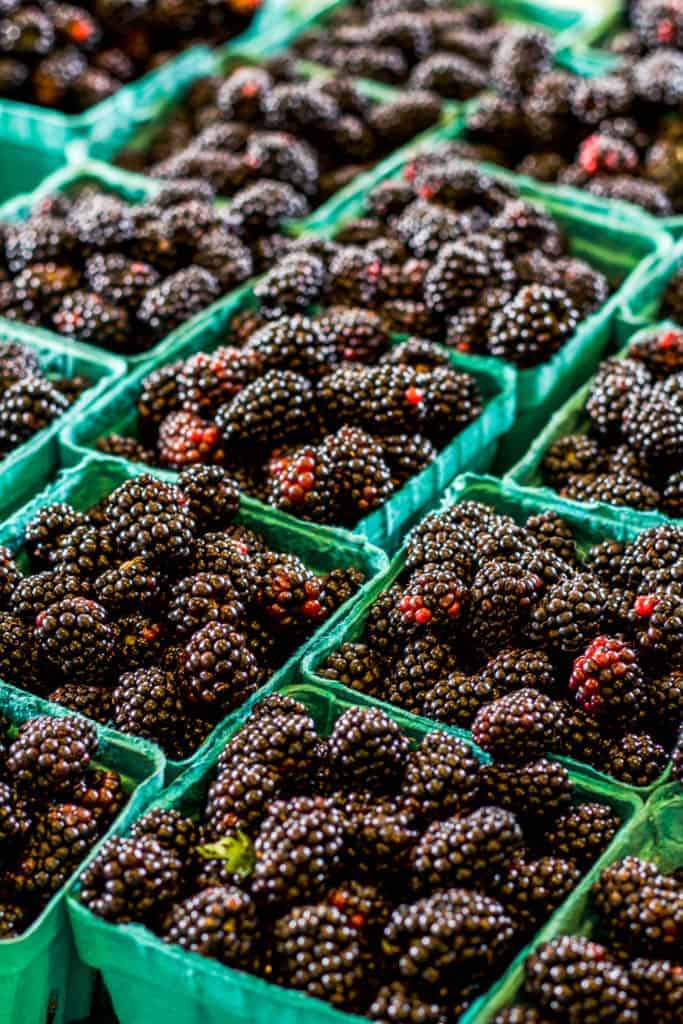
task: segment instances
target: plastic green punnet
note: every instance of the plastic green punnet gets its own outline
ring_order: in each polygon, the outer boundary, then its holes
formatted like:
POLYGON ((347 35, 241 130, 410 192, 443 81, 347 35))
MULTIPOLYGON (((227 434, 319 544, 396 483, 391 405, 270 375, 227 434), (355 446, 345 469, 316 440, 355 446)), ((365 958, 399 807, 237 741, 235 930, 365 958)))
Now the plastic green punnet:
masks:
MULTIPOLYGON (((167 944, 141 925, 114 926, 96 917, 79 902, 77 881, 69 896, 69 911, 79 955, 91 966, 101 971, 119 1018, 127 1024, 148 1024, 168 1013, 169 995, 172 991, 174 1024, 224 1024, 228 1019, 236 1024, 252 1024, 274 1018, 286 1024, 338 1024, 367 1021, 365 1017, 343 1013, 302 993, 274 986, 260 978, 225 967, 219 963, 167 944)), ((188 815, 197 814, 219 753, 244 722, 250 710, 250 706, 218 736, 211 751, 181 776, 152 806, 177 809, 188 815)), ((360 695, 328 683, 325 687, 310 685, 287 686, 285 692, 305 704, 323 735, 329 735, 337 718, 351 706, 372 704, 360 695)), ((570 772, 578 797, 608 803, 626 825, 639 815, 643 803, 625 788, 593 779, 581 772, 570 772)), ((418 740, 435 728, 458 736, 458 731, 428 722, 394 708, 385 708, 412 740, 418 740)), ((134 820, 133 814, 121 819, 116 833, 125 834, 134 820)), ((598 864, 608 857, 624 831, 623 827, 598 864)), ((474 747, 474 753, 482 762, 489 759, 474 747)))
MULTIPOLYGON (((341 622, 357 600, 361 600, 389 564, 386 555, 363 538, 344 530, 307 524, 243 496, 236 520, 263 535, 275 549, 296 554, 315 572, 324 572, 337 567, 344 568, 353 566, 364 571, 366 581, 352 599, 336 611, 329 619, 329 623, 341 622)), ((26 526, 42 506, 64 501, 80 511, 87 511, 124 481, 147 471, 162 477, 158 471, 142 466, 125 465, 121 461, 100 456, 91 456, 75 467, 63 471, 52 484, 0 526, 0 545, 6 545, 15 553, 21 566, 26 560, 21 557, 26 526)), ((317 637, 313 633, 269 679, 257 693, 256 699, 295 680, 302 659, 317 637)), ((202 755, 211 745, 211 735, 193 756, 183 761, 168 761, 168 778, 174 778, 202 755)), ((223 721, 231 721, 239 712, 238 708, 223 721)))
POLYGON ((624 289, 615 326, 618 340, 625 341, 635 332, 649 324, 656 325, 663 315, 663 300, 665 291, 671 278, 683 264, 683 238, 668 252, 654 253, 643 262, 624 289))
MULTIPOLYGON (((553 492, 540 493, 506 480, 466 473, 459 477, 447 491, 437 511, 465 501, 477 501, 492 506, 497 512, 522 522, 530 515, 549 510, 555 512, 568 523, 574 534, 579 555, 604 539, 632 541, 643 527, 621 517, 609 521, 589 509, 563 499, 553 492)), ((329 681, 318 674, 318 670, 330 654, 346 642, 356 642, 361 637, 369 610, 377 597, 392 585, 405 568, 405 544, 392 558, 386 573, 374 582, 341 623, 331 624, 323 629, 303 660, 302 671, 305 682, 322 687, 330 685, 329 681)), ((590 766, 570 758, 558 756, 557 760, 567 765, 572 770, 580 770, 593 779, 616 785, 610 777, 590 766)), ((670 770, 668 766, 658 780, 650 786, 638 788, 617 783, 623 788, 644 798, 670 777, 670 770)), ((364 701, 386 708, 390 705, 365 695, 364 701)), ((451 729, 461 737, 471 742, 471 733, 462 729, 451 729)), ((426 718, 417 716, 421 722, 428 722, 426 718)), ((347 695, 352 692, 342 686, 347 695)))
MULTIPOLYGON (((515 425, 501 442, 497 465, 504 468, 519 458, 566 396, 582 384, 595 369, 611 338, 612 327, 625 297, 639 279, 639 267, 646 258, 667 260, 671 256, 672 240, 656 219, 629 204, 593 199, 581 205, 576 201, 584 195, 565 186, 550 186, 483 162, 477 167, 514 187, 522 199, 539 204, 558 222, 569 238, 573 254, 586 260, 607 276, 614 290, 607 302, 595 313, 582 322, 574 336, 547 362, 517 372, 517 413, 515 425)), ((306 229, 331 237, 348 221, 362 215, 368 194, 380 181, 401 176, 410 162, 410 156, 399 153, 366 176, 365 180, 347 189, 302 223, 306 229)), ((453 140, 463 136, 463 119, 457 119, 440 133, 440 141, 453 140)), ((510 365, 492 357, 480 357, 498 365, 510 365)))
POLYGON ((666 873, 683 868, 683 788, 677 784, 661 787, 634 816, 615 839, 608 851, 593 867, 556 915, 538 934, 529 948, 520 955, 506 973, 491 989, 488 997, 473 1005, 462 1018, 460 1024, 488 1024, 505 1008, 514 1004, 521 992, 524 974, 523 968, 525 956, 540 944, 562 935, 576 935, 591 936, 595 921, 591 909, 590 890, 604 868, 629 856, 653 861, 666 873))
MULTIPOLYGON (((59 1024, 87 1017, 90 1008, 94 974, 76 955, 65 906, 66 885, 54 896, 34 923, 19 938, 0 941, 0 1020, 5 1024, 44 1024, 48 1018, 59 1024)), ((99 748, 94 762, 96 766, 114 769, 121 774, 129 799, 113 827, 122 819, 128 820, 143 813, 150 801, 159 794, 163 786, 165 758, 157 747, 144 741, 126 737, 98 725, 99 748)), ((67 710, 0 683, 0 712, 18 726, 29 719, 42 715, 62 717, 70 714, 67 710)), ((87 863, 99 848, 99 841, 83 863, 87 863)))
MULTIPOLYGON (((425 469, 410 480, 381 507, 358 522, 352 532, 365 536, 370 542, 390 551, 396 547, 406 529, 438 501, 445 488, 458 474, 467 470, 484 472, 491 467, 501 435, 512 426, 515 407, 515 370, 494 360, 448 352, 450 362, 457 371, 472 373, 485 400, 482 414, 451 440, 425 469)), ((130 374, 89 410, 89 415, 65 430, 61 438, 62 463, 72 465, 96 451, 96 440, 111 433, 137 434, 137 403, 143 378, 154 369, 174 360, 186 358, 198 351, 210 351, 229 340, 230 321, 238 312, 254 304, 252 291, 246 287, 216 306, 210 315, 179 337, 173 347, 130 374)), ((175 479, 176 473, 161 469, 158 473, 168 479, 175 479)), ((272 512, 269 506, 254 501, 255 507, 272 512)))
POLYGON ((0 341, 20 344, 34 351, 46 375, 65 377, 84 375, 92 380, 92 386, 60 417, 10 453, 0 461, 0 515, 6 516, 28 500, 46 485, 60 465, 58 441, 59 430, 73 419, 78 419, 125 374, 125 364, 122 360, 107 352, 96 352, 91 348, 64 338, 59 338, 44 330, 5 320, 0 327, 0 341))
MULTIPOLYGON (((541 469, 541 464, 550 446, 559 439, 570 434, 584 434, 588 432, 589 422, 585 412, 585 405, 593 385, 593 378, 573 395, 557 410, 541 433, 535 438, 525 455, 506 474, 505 479, 525 487, 536 489, 543 498, 557 496, 557 492, 544 484, 541 469)), ((625 520, 639 530, 671 521, 666 515, 655 511, 642 511, 631 508, 611 505, 605 502, 580 502, 562 498, 577 508, 587 509, 612 523, 625 520)), ((671 329, 680 330, 672 321, 662 321, 639 331, 632 337, 630 343, 616 354, 617 358, 626 358, 632 345, 637 345, 640 339, 662 330, 671 329)))

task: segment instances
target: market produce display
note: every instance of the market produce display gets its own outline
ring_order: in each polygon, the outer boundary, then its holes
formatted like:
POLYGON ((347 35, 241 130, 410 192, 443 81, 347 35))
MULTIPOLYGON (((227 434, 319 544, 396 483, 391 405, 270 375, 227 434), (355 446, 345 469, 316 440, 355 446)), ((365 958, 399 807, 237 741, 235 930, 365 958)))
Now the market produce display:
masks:
POLYGON ((158 0, 137 0, 129 5, 110 0, 92 0, 78 5, 40 0, 10 0, 3 5, 0 21, 0 96, 69 113, 81 112, 108 98, 123 86, 162 64, 182 49, 198 43, 221 43, 243 31, 260 5, 259 0, 213 3, 206 0, 158 0))
POLYGON ((128 734, 157 742, 174 761, 189 757, 203 742, 218 722, 247 699, 300 644, 357 590, 365 577, 360 569, 340 568, 317 576, 295 554, 275 551, 257 533, 236 521, 240 496, 235 482, 219 467, 192 467, 180 475, 177 487, 145 474, 126 481, 88 514, 63 503, 44 506, 26 526, 25 545, 32 570, 24 575, 7 549, 2 549, 2 611, 0 615, 0 672, 3 679, 128 734))
MULTIPOLYGON (((509 782, 523 787, 516 765, 552 753, 571 757, 637 788, 652 785, 665 770, 683 718, 683 613, 679 585, 683 530, 670 524, 645 530, 630 544, 607 539, 579 555, 571 527, 553 511, 534 514, 521 523, 481 502, 469 500, 424 518, 406 540, 404 572, 370 606, 359 640, 343 642, 318 669, 318 674, 435 720, 470 730, 476 743, 507 766, 509 782)), ((582 829, 580 821, 564 827, 582 829)))
POLYGON ((277 180, 304 194, 315 206, 395 149, 438 122, 442 106, 439 97, 426 90, 403 91, 388 99, 374 100, 347 76, 309 78, 298 70, 295 61, 276 56, 259 64, 235 66, 228 74, 200 79, 191 86, 182 101, 158 124, 146 129, 117 157, 117 165, 164 179, 202 178, 222 195, 231 196, 247 185, 257 185, 260 181, 277 180))
POLYGON ((379 708, 350 707, 337 718, 328 735, 320 732, 304 703, 278 694, 261 702, 222 751, 195 820, 174 809, 154 809, 134 823, 128 835, 110 839, 80 879, 79 899, 95 914, 112 923, 144 923, 168 942, 377 1020, 436 1021, 456 1019, 576 885, 582 872, 607 848, 621 827, 620 815, 608 803, 580 798, 566 768, 545 760, 531 765, 528 792, 516 791, 497 765, 481 765, 469 744, 435 728, 416 741, 379 708), (591 825, 589 837, 563 829, 566 817, 582 818, 591 825), (562 850, 556 846, 557 829, 565 835, 562 850))
POLYGON ((524 968, 524 997, 529 1001, 506 1010, 495 1017, 492 1024, 543 1024, 547 1021, 576 1021, 601 1020, 635 1022, 646 1019, 662 1024, 676 1024, 683 1016, 683 975, 681 960, 681 946, 683 939, 683 882, 680 871, 663 872, 655 862, 628 856, 604 869, 591 891, 591 907, 595 916, 595 927, 590 939, 580 935, 565 935, 542 944, 527 957, 524 968))

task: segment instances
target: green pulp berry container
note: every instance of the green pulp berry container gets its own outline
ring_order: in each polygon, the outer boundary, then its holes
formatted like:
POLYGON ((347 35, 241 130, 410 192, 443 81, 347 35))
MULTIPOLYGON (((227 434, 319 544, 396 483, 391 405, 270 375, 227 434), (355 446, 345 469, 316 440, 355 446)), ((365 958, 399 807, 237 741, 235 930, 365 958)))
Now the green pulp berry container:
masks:
MULTIPOLYGON (((347 1014, 300 992, 288 990, 165 943, 142 925, 112 925, 96 917, 79 902, 77 882, 69 896, 69 910, 79 952, 88 964, 101 972, 120 1020, 126 1024, 151 1024, 168 1012, 169 991, 173 993, 173 1024, 264 1024, 275 1017, 280 1024, 339 1024, 367 1019, 347 1014)), ((155 806, 178 809, 189 815, 197 815, 219 754, 228 739, 238 731, 248 714, 248 708, 218 739, 207 756, 186 772, 155 802, 155 806)), ((362 697, 329 683, 324 686, 302 685, 287 687, 285 692, 306 704, 321 734, 328 736, 337 718, 350 707, 365 703, 362 697)), ((636 796, 619 786, 590 778, 581 772, 570 773, 578 798, 608 803, 627 825, 639 812, 643 804, 636 796)), ((435 726, 393 708, 388 712, 415 742, 433 729, 454 733, 442 725, 435 726)), ((134 819, 132 815, 120 822, 119 834, 125 833, 134 819)), ((607 858, 622 834, 621 830, 602 859, 607 858)), ((488 759, 475 748, 475 752, 482 762, 488 759)))
MULTIPOLYGON (((579 555, 585 553, 589 547, 609 538, 625 541, 633 540, 640 531, 636 525, 623 519, 612 523, 582 507, 564 500, 553 494, 542 494, 493 477, 464 474, 447 491, 440 507, 446 508, 464 501, 479 501, 491 506, 498 512, 510 516, 521 524, 530 515, 551 509, 567 521, 575 536, 579 555)), ((331 624, 322 631, 303 661, 303 679, 316 686, 326 686, 329 682, 317 672, 330 653, 338 649, 342 643, 359 641, 369 610, 379 594, 387 590, 405 569, 405 544, 393 558, 386 573, 374 583, 341 623, 331 624)), ((565 757, 557 757, 572 770, 578 770, 603 783, 614 783, 613 779, 590 766, 565 757)), ((657 786, 668 780, 671 771, 669 766, 656 782, 647 787, 637 788, 615 783, 641 797, 648 797, 657 786)), ((365 696, 366 702, 387 708, 387 703, 365 696)), ((471 741, 470 733, 465 730, 455 730, 459 735, 471 741)))
POLYGON ((640 266, 623 292, 616 324, 618 339, 625 342, 635 333, 649 324, 654 325, 666 315, 664 308, 664 294, 670 281, 683 264, 683 238, 668 252, 653 253, 640 266))
POLYGON ((63 426, 86 415, 88 409, 125 375, 125 365, 122 360, 109 353, 99 352, 65 338, 59 338, 46 331, 3 319, 0 329, 0 343, 19 344, 35 352, 42 370, 49 377, 71 377, 84 374, 93 383, 66 412, 27 441, 10 452, 0 462, 0 516, 5 517, 27 501, 46 485, 60 465, 59 458, 58 433, 63 426))
MULTIPOLYGON (((539 205, 555 219, 568 236, 572 254, 585 259, 607 276, 614 289, 606 304, 581 323, 575 335, 545 364, 517 371, 517 411, 515 424, 502 440, 496 466, 507 467, 517 461, 554 411, 595 369, 611 339, 613 326, 625 295, 629 294, 642 262, 648 258, 666 259, 672 251, 673 241, 655 219, 631 206, 595 200, 589 204, 579 205, 576 190, 541 184, 528 177, 515 174, 490 164, 478 164, 485 172, 514 188, 523 199, 539 205)), ((302 222, 306 230, 333 237, 343 225, 364 213, 368 194, 380 181, 400 176, 410 169, 411 156, 399 155, 355 187, 328 203, 322 211, 302 222)), ((464 122, 460 119, 442 131, 441 140, 461 138, 464 122)), ((491 357, 480 357, 497 365, 512 365, 491 357)))
MULTIPOLYGON (((356 567, 365 573, 365 583, 353 598, 334 613, 329 622, 341 621, 352 607, 372 586, 375 579, 385 571, 388 563, 386 555, 370 544, 365 538, 340 530, 304 523, 274 509, 266 508, 248 498, 242 498, 236 521, 242 523, 263 535, 276 550, 298 555, 315 572, 324 572, 336 567, 356 567)), ((54 502, 66 502, 82 512, 88 510, 123 482, 145 472, 146 467, 122 465, 120 461, 94 456, 75 467, 63 471, 54 483, 21 509, 0 527, 0 544, 9 547, 19 559, 19 565, 26 568, 27 562, 22 549, 26 526, 40 509, 54 502)), ((294 679, 303 656, 315 640, 313 633, 271 677, 258 693, 264 694, 294 679)), ((168 760, 168 778, 174 778, 202 754, 211 744, 210 736, 193 756, 183 761, 168 760)), ((236 711, 226 715, 227 720, 235 716, 236 711)))
MULTIPOLYGON (((542 462, 550 446, 557 440, 570 434, 587 434, 589 429, 589 420, 585 412, 585 406, 593 385, 593 378, 575 393, 552 417, 545 428, 532 443, 526 454, 506 475, 505 479, 524 487, 536 489, 542 497, 557 496, 557 492, 544 484, 541 469, 542 462)), ((662 513, 655 511, 644 511, 613 505, 606 502, 579 502, 572 499, 563 499, 578 508, 584 508, 612 523, 622 521, 632 524, 638 530, 660 525, 671 520, 662 513)), ((617 358, 626 358, 629 348, 654 332, 677 327, 672 322, 664 321, 642 330, 633 335, 629 344, 617 353, 617 358)))
MULTIPOLYGON (((515 403, 515 375, 513 369, 484 360, 449 352, 450 361, 457 370, 467 370, 477 381, 485 403, 482 414, 447 444, 429 466, 410 480, 379 509, 360 520, 353 528, 354 533, 365 536, 370 542, 388 550, 396 547, 407 527, 438 501, 445 488, 464 469, 486 471, 492 464, 499 437, 513 424, 515 403)), ((137 435, 138 431, 136 406, 143 378, 153 369, 173 360, 185 358, 198 351, 211 351, 230 338, 230 320, 239 312, 254 305, 252 290, 244 289, 185 336, 164 358, 159 357, 136 370, 91 409, 88 417, 64 432, 61 439, 63 464, 70 465, 96 450, 96 440, 112 432, 137 435)), ((254 506, 267 512, 271 507, 254 501, 254 506)), ((177 475, 167 470, 160 470, 165 477, 172 479, 177 475)))
MULTIPOLYGON (((661 788, 650 798, 644 808, 633 817, 617 837, 604 857, 596 864, 559 911, 537 936, 528 952, 542 943, 563 935, 579 935, 590 937, 593 933, 596 921, 591 905, 590 892, 602 869, 628 856, 632 856, 654 861, 665 874, 683 867, 683 789, 675 784, 661 788)), ((524 975, 524 955, 521 955, 490 992, 489 997, 480 1006, 462 1018, 461 1024, 489 1024, 500 1011, 516 1002, 522 995, 524 975)), ((659 1024, 653 1017, 652 1024, 659 1024)))
MULTIPOLYGON (((64 1024, 84 1018, 89 1013, 94 975, 76 953, 66 911, 64 886, 51 900, 26 932, 18 937, 0 941, 0 1024, 64 1024)), ((122 736, 98 725, 99 748, 93 763, 97 767, 115 769, 122 777, 128 797, 127 803, 107 836, 123 821, 139 816, 159 793, 163 784, 165 760, 160 750, 147 742, 122 736)), ((30 719, 44 715, 63 717, 70 712, 0 683, 0 711, 16 728, 30 719)), ((99 848, 101 841, 82 863, 87 863, 99 848)))

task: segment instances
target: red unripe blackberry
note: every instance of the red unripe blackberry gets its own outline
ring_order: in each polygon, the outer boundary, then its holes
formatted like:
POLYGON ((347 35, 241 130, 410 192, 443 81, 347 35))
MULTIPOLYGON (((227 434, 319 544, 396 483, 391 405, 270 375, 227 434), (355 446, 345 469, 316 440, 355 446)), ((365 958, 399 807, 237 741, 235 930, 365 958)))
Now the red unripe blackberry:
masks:
POLYGON ((405 624, 421 628, 428 625, 441 626, 452 624, 460 617, 468 598, 468 590, 458 576, 447 569, 441 569, 435 565, 426 565, 412 576, 398 602, 398 611, 405 624))
POLYGON ((170 414, 161 424, 159 429, 158 450, 161 464, 170 468, 179 469, 188 465, 205 464, 221 464, 225 458, 222 435, 216 424, 187 411, 183 410, 170 414))
POLYGON ((596 717, 616 715, 620 719, 625 719, 627 724, 641 719, 646 711, 647 694, 643 672, 639 665, 636 652, 623 641, 616 638, 601 636, 592 641, 582 656, 576 659, 568 682, 569 688, 575 693, 578 704, 588 713, 596 717))
POLYGON ((639 159, 637 150, 630 144, 624 140, 597 131, 582 142, 579 151, 579 162, 584 171, 591 176, 604 173, 621 174, 631 173, 638 167, 639 159))

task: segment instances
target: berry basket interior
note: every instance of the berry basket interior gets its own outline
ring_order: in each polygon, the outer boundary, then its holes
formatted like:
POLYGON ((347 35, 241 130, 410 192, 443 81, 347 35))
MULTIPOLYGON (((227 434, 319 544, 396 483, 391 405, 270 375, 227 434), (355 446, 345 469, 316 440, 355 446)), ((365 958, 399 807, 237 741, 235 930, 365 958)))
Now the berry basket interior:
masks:
MULTIPOLYGON (((302 523, 274 509, 268 509, 243 496, 237 521, 257 531, 278 550, 299 555, 312 570, 323 572, 334 567, 356 567, 364 572, 366 581, 351 601, 337 610, 329 621, 342 619, 354 602, 360 598, 387 566, 386 555, 366 541, 343 530, 334 530, 302 523)), ((0 542, 18 554, 18 564, 22 565, 21 551, 26 525, 40 508, 55 502, 65 502, 82 511, 89 509, 124 481, 140 475, 141 467, 126 466, 115 460, 94 457, 83 461, 79 466, 62 472, 55 482, 10 518, 0 529, 0 542)), ((309 638, 270 678, 258 692, 262 695, 294 679, 302 657, 314 638, 309 638)), ((210 736, 194 755, 184 761, 168 761, 167 776, 173 779, 211 744, 210 736)))
MULTIPOLYGON (((94 974, 78 959, 69 927, 64 898, 65 886, 51 900, 45 909, 26 932, 17 938, 2 940, 2 965, 0 969, 0 1017, 8 1024, 42 1024, 49 1018, 59 1024, 84 1017, 89 1012, 94 974)), ((103 727, 97 727, 100 747, 95 764, 116 770, 121 774, 129 800, 121 815, 129 818, 143 812, 147 805, 162 789, 165 759, 159 749, 145 741, 128 738, 103 727)), ((0 683, 0 712, 17 726, 32 718, 43 715, 63 717, 69 714, 66 710, 0 683)))
MULTIPOLYGON (((366 1020, 340 1011, 303 993, 285 989, 163 942, 142 925, 113 925, 96 917, 78 901, 78 882, 69 896, 69 908, 78 950, 87 963, 101 971, 119 1017, 129 1024, 146 1024, 167 1010, 169 986, 174 986, 174 1018, 177 1024, 193 1024, 200 1019, 207 1024, 218 1024, 229 1018, 239 1024, 263 1020, 274 1012, 286 1024, 366 1020)), ((241 727, 250 709, 245 710, 220 737, 209 754, 180 777, 153 806, 176 809, 187 815, 196 815, 221 748, 241 727)), ((297 685, 286 687, 286 693, 305 704, 323 736, 329 735, 337 718, 348 708, 365 703, 363 697, 333 686, 297 685)), ((588 777, 579 771, 571 774, 577 796, 609 804, 626 825, 640 814, 642 801, 622 787, 588 777)), ((420 739, 435 726, 397 709, 390 709, 390 715, 413 740, 420 739)), ((119 834, 125 834, 135 818, 132 814, 120 823, 119 834)), ((477 757, 483 756, 474 748, 477 757)))
POLYGON ((43 488, 59 466, 59 453, 57 437, 60 428, 73 417, 79 417, 125 373, 125 365, 122 360, 107 352, 99 352, 65 338, 59 338, 43 330, 5 321, 1 333, 1 342, 19 344, 36 353, 42 370, 48 376, 62 377, 85 376, 93 383, 66 412, 21 445, 13 449, 0 463, 0 514, 7 516, 43 488))
MULTIPOLYGON (((493 507, 497 512, 522 522, 530 515, 549 510, 558 514, 569 524, 575 536, 578 554, 586 551, 590 546, 608 538, 619 540, 632 540, 639 532, 638 527, 624 517, 609 522, 586 509, 552 494, 545 495, 493 477, 464 474, 447 491, 441 505, 442 509, 467 501, 478 501, 493 507)), ((302 667, 304 681, 323 688, 330 683, 318 671, 330 653, 338 649, 342 643, 359 641, 370 608, 380 594, 389 588, 405 568, 405 546, 392 559, 387 573, 377 580, 342 623, 324 630, 304 659, 302 667)), ((573 770, 579 770, 596 780, 614 782, 610 777, 590 766, 570 758, 557 756, 559 760, 573 770)), ((646 798, 659 785, 668 780, 671 771, 668 766, 656 782, 646 787, 624 787, 646 798)), ((389 705, 366 695, 367 702, 380 705, 386 709, 389 705)), ((454 728, 455 732, 463 738, 472 740, 468 731, 454 728)), ((352 693, 348 688, 342 687, 347 694, 352 693)), ((423 723, 429 720, 421 717, 423 723)))
MULTIPOLYGON (((683 867, 683 790, 677 784, 660 788, 648 801, 643 811, 636 815, 622 831, 600 863, 595 865, 551 921, 537 935, 527 953, 542 943, 563 935, 576 935, 591 936, 595 921, 590 906, 590 890, 603 868, 626 857, 637 857, 655 862, 662 871, 667 873, 683 867)), ((524 956, 520 956, 499 981, 495 984, 481 1007, 470 1011, 462 1019, 462 1024, 488 1024, 500 1011, 513 1004, 522 987, 524 974, 524 956)))
POLYGON ((667 287, 683 264, 683 238, 669 252, 653 253, 643 262, 634 274, 622 293, 620 307, 615 324, 618 339, 625 342, 634 333, 649 324, 653 325, 667 313, 663 308, 664 298, 667 287))
MULTIPOLYGON (((447 444, 424 470, 410 480, 381 507, 362 519, 354 528, 354 533, 364 535, 370 542, 388 550, 395 548, 406 528, 439 499, 445 487, 461 472, 468 470, 484 472, 492 465, 499 438, 513 423, 515 402, 515 371, 492 360, 449 353, 450 361, 456 370, 470 372, 477 381, 485 403, 482 414, 447 444)), ((74 428, 65 431, 61 439, 63 464, 72 465, 95 450, 97 439, 113 432, 135 434, 137 430, 137 404, 141 382, 147 373, 169 361, 189 356, 198 351, 211 352, 228 338, 231 318, 255 303, 251 290, 244 289, 215 308, 211 316, 186 333, 170 351, 132 373, 105 397, 74 428)), ((158 470, 160 474, 171 480, 176 475, 168 470, 158 470)), ((267 512, 268 507, 255 501, 253 505, 267 512)))
MULTIPOLYGON (((502 442, 497 464, 502 468, 516 461, 564 398, 581 384, 595 368, 611 339, 613 324, 624 295, 646 257, 666 259, 672 247, 671 239, 654 218, 625 203, 595 202, 581 207, 576 201, 579 194, 576 190, 542 185, 530 179, 491 165, 476 165, 487 174, 509 184, 518 191, 521 199, 538 204, 554 218, 569 238, 571 253, 586 260, 607 277, 613 289, 611 296, 598 311, 583 321, 574 335, 550 360, 534 367, 519 370, 517 374, 517 413, 515 425, 502 442)), ((333 237, 346 223, 364 215, 368 193, 381 181, 410 173, 410 159, 400 154, 337 201, 330 201, 322 215, 310 217, 295 227, 333 237)), ((453 126, 451 138, 458 138, 462 132, 462 122, 453 126)), ((500 365, 504 360, 482 357, 500 365)))
MULTIPOLYGON (((570 434, 586 434, 589 429, 589 421, 585 411, 585 406, 593 385, 592 379, 570 397, 551 418, 547 425, 533 442, 524 456, 506 475, 506 479, 524 487, 537 489, 544 496, 557 495, 555 491, 544 484, 541 469, 541 464, 550 446, 556 441, 570 434)), ((662 524, 668 517, 655 511, 642 511, 626 507, 618 507, 605 502, 595 501, 578 503, 569 499, 562 499, 606 518, 612 523, 616 521, 627 521, 638 530, 662 524)), ((618 351, 617 358, 626 358, 630 347, 654 332, 677 327, 673 323, 665 321, 643 329, 632 336, 630 344, 618 351)))

